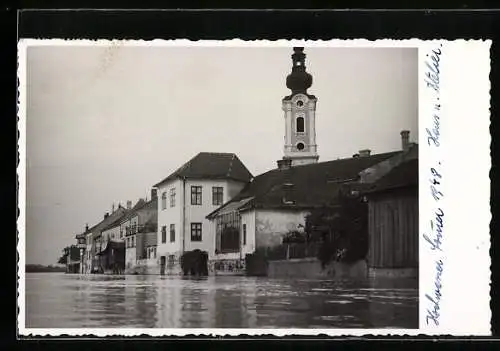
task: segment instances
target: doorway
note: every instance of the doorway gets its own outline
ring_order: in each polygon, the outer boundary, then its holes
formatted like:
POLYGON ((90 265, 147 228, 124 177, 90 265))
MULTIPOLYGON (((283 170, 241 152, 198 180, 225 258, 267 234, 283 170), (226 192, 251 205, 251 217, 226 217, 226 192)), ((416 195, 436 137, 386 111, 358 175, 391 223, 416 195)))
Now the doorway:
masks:
POLYGON ((163 275, 165 274, 166 258, 166 256, 161 256, 160 259, 160 274, 163 275))

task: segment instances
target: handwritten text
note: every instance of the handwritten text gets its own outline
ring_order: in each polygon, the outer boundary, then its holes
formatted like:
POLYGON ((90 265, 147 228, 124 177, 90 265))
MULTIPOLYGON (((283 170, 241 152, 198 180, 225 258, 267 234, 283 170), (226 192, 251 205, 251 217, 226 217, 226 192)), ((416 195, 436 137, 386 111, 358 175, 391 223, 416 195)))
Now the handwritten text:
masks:
MULTIPOLYGON (((442 165, 438 155, 438 161, 432 161, 434 162, 429 169, 429 185, 430 195, 435 205, 432 210, 433 211, 430 222, 430 228, 422 236, 430 251, 434 269, 432 288, 430 292, 425 293, 426 313, 426 321, 427 325, 432 324, 439 327, 441 311, 442 287, 442 277, 445 265, 445 258, 443 249, 445 221, 445 213, 442 202, 444 195, 442 189, 443 178, 442 165)), ((430 115, 428 120, 428 126, 425 128, 428 146, 433 150, 439 149, 442 145, 441 134, 441 109, 442 107, 440 99, 441 87, 441 74, 442 44, 439 47, 432 50, 426 55, 424 79, 425 87, 430 89, 431 103, 430 115)))

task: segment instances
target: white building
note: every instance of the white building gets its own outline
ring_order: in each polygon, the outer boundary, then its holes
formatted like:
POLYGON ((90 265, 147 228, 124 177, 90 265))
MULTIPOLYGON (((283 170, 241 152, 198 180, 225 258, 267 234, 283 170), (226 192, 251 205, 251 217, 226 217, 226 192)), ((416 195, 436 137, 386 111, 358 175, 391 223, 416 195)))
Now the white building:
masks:
POLYGON ((252 178, 251 174, 235 154, 229 153, 212 153, 202 152, 194 157, 180 168, 159 183, 155 185, 158 195, 158 229, 157 254, 160 258, 160 269, 162 273, 175 274, 180 273, 180 259, 184 252, 196 250, 206 251, 210 259, 215 256, 215 236, 210 227, 210 221, 205 217, 210 213, 239 193, 252 178))

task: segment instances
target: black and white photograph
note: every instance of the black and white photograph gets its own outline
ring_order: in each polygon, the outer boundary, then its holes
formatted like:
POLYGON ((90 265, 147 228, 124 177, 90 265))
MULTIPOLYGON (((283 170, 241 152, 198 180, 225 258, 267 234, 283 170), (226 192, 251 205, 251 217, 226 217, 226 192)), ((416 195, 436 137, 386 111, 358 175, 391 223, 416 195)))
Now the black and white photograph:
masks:
POLYGON ((23 318, 26 328, 76 328, 141 329, 159 328, 184 329, 419 329, 419 304, 419 48, 408 46, 347 46, 291 45, 214 43, 147 45, 124 41, 74 42, 70 45, 34 45, 26 48, 25 85, 25 230, 23 234, 24 298, 23 318))

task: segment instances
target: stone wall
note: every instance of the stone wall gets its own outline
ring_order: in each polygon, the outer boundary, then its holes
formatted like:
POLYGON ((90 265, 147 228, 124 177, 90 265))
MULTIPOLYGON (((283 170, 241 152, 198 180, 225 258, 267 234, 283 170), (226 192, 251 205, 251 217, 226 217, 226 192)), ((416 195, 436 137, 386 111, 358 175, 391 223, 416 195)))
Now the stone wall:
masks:
POLYGON ((368 276, 371 278, 418 278, 418 268, 378 268, 370 267, 368 270, 368 276))
POLYGON ((137 260, 136 264, 129 268, 126 268, 125 273, 126 274, 154 275, 159 274, 160 274, 160 266, 158 260, 159 259, 152 258, 150 259, 137 260))
POLYGON ((336 262, 332 262, 323 269, 320 261, 315 258, 306 258, 304 259, 295 259, 276 261, 269 261, 268 263, 267 276, 273 278, 289 278, 293 277, 300 278, 335 278, 341 279, 345 278, 354 279, 360 279, 368 277, 366 261, 362 260, 351 264, 336 262))
POLYGON ((208 265, 209 275, 245 275, 246 269, 246 264, 245 260, 237 258, 238 259, 225 259, 209 260, 208 265))

